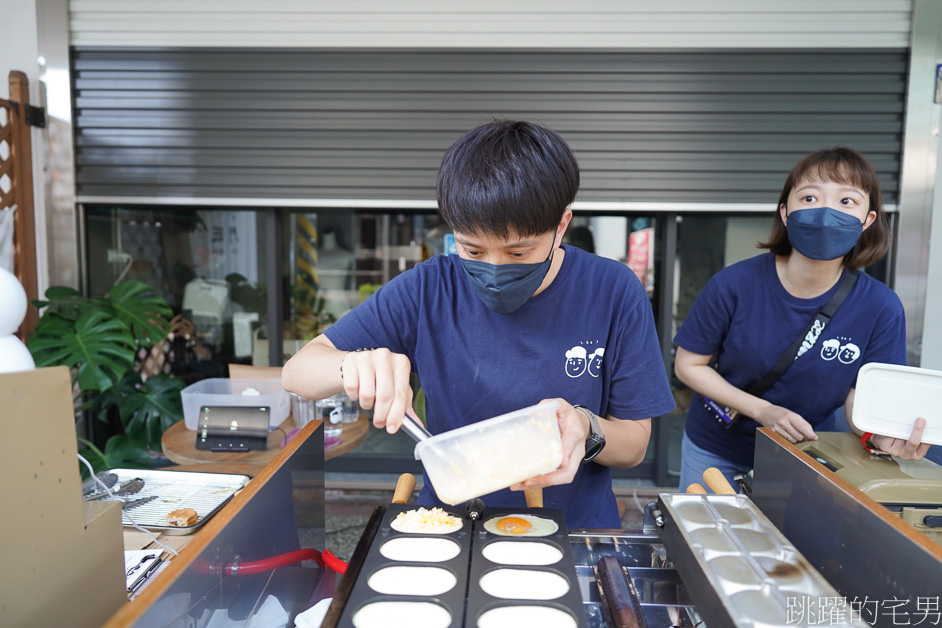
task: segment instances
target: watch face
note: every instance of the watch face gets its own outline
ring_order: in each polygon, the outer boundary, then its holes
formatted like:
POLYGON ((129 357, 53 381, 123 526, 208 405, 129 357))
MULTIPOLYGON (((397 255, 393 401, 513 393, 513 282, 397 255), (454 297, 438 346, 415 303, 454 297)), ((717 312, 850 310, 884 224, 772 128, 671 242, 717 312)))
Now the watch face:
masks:
POLYGON ((598 455, 604 447, 605 443, 604 437, 597 435, 591 435, 586 442, 586 450, 584 460, 588 461, 598 455))

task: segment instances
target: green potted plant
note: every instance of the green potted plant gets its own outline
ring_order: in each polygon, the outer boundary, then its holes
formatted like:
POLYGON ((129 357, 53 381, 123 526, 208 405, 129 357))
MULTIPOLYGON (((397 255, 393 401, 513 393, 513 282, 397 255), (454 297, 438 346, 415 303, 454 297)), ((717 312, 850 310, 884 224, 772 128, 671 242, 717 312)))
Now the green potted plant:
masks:
POLYGON ((121 466, 149 466, 153 463, 152 451, 160 451, 160 437, 169 426, 183 418, 180 390, 184 387, 184 381, 162 374, 143 379, 133 367, 138 349, 151 346, 164 340, 169 330, 171 311, 165 300, 146 284, 134 280, 117 283, 103 298, 85 297, 72 288, 57 286, 47 289, 44 300, 33 301, 42 316, 27 344, 38 367, 66 364, 71 369, 76 412, 87 411, 99 420, 108 422, 110 413, 117 412, 123 432, 109 436, 103 450, 87 440, 80 439, 89 447, 81 452, 96 470, 121 466))

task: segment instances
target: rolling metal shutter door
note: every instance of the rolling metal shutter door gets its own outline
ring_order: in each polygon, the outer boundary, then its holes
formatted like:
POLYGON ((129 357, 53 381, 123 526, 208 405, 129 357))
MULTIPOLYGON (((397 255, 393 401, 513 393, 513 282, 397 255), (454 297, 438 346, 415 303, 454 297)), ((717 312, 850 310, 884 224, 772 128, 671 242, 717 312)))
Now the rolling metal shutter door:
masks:
POLYGON ((426 202, 434 198, 435 175, 443 151, 468 128, 494 117, 531 118, 559 131, 575 149, 584 175, 578 201, 724 203, 774 203, 785 175, 799 156, 817 148, 843 144, 862 150, 877 167, 888 203, 897 201, 907 64, 907 51, 600 52, 360 51, 77 48, 73 49, 77 184, 80 201, 134 197, 158 203, 163 198, 274 199, 371 199, 426 202))

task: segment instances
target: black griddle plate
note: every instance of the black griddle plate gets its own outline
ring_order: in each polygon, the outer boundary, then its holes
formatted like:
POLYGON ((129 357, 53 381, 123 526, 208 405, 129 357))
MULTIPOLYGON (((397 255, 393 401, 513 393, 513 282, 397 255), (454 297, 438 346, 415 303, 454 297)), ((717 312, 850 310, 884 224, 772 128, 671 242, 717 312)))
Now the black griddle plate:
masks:
POLYGON ((533 605, 559 609, 570 614, 580 628, 588 628, 563 510, 554 509, 485 509, 483 519, 473 522, 464 518, 464 509, 444 507, 445 511, 462 519, 465 525, 461 530, 447 534, 418 534, 397 532, 389 526, 399 513, 416 509, 415 505, 394 504, 388 507, 378 506, 373 512, 349 562, 347 570, 338 585, 332 602, 322 624, 323 628, 353 628, 352 618, 359 609, 372 602, 395 601, 434 602, 446 608, 452 617, 451 628, 476 627, 478 618, 488 610, 502 606, 533 605), (496 598, 485 593, 479 586, 480 577, 496 568, 537 570, 557 573, 569 582, 569 592, 555 600, 545 601, 496 598), (446 593, 435 596, 388 595, 376 593, 367 584, 369 577, 379 569, 392 566, 440 567, 450 570, 457 579, 455 587, 446 593), (488 560, 481 553, 486 544, 500 540, 524 543, 542 541, 550 544, 563 551, 563 558, 553 566, 521 566, 499 565, 488 560), (435 562, 393 561, 381 555, 380 549, 387 541, 400 537, 417 538, 423 537, 446 538, 459 544, 459 554, 449 561, 435 562), (525 514, 552 520, 559 526, 556 533, 543 537, 511 537, 491 534, 484 529, 484 521, 514 514, 525 514))
POLYGON ((479 617, 489 610, 504 606, 539 606, 558 609, 571 615, 579 628, 587 628, 588 624, 579 587, 569 535, 563 511, 559 509, 529 508, 520 509, 485 509, 483 518, 475 523, 472 543, 470 573, 468 580, 468 598, 464 626, 476 628, 479 617), (564 578, 570 584, 567 593, 554 600, 533 600, 500 598, 489 595, 480 587, 480 579, 487 573, 497 569, 538 571, 554 573, 564 578), (511 541, 517 543, 544 542, 556 547, 564 553, 562 559, 555 564, 544 566, 494 564, 483 556, 483 550, 488 544, 498 541, 511 541), (554 521, 559 526, 555 534, 539 537, 523 537, 496 535, 485 530, 484 523, 488 520, 522 514, 554 521))
MULTIPOLYGON (((334 625, 344 628, 353 628, 353 617, 362 607, 375 602, 432 602, 444 607, 452 617, 451 627, 456 628, 463 626, 464 612, 472 529, 471 522, 463 518, 463 512, 455 508, 444 508, 445 511, 461 519, 465 525, 460 530, 445 534, 427 534, 405 533, 393 530, 390 524, 400 513, 417 509, 414 505, 394 504, 386 508, 368 543, 361 562, 353 574, 349 568, 340 586, 346 585, 349 579, 352 589, 343 591, 344 599, 341 603, 343 609, 336 624, 328 624, 326 616, 324 626, 334 625), (451 571, 456 579, 456 585, 451 590, 439 595, 429 596, 379 594, 368 586, 369 577, 381 568, 405 566, 442 568, 451 571), (451 560, 439 562, 398 561, 386 558, 379 551, 387 541, 402 537, 415 539, 422 538, 445 538, 459 544, 459 553, 451 560)), ((338 591, 330 608, 332 611, 341 593, 338 586, 338 591)), ((358 552, 366 537, 365 531, 357 547, 358 552)))

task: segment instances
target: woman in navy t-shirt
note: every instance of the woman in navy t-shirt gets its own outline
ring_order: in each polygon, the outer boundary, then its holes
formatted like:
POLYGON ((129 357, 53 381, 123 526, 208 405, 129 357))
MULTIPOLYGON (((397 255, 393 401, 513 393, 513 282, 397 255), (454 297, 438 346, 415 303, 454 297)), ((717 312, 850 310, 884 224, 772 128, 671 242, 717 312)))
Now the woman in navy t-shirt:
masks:
MULTIPOLYGON (((834 431, 835 411, 843 404, 850 428, 862 435, 850 422, 858 368, 869 362, 906 364, 904 309, 892 289, 863 273, 812 347, 803 347, 790 367, 759 397, 745 392, 767 373, 837 291, 844 275, 878 261, 887 253, 890 236, 877 176, 871 164, 858 152, 844 147, 814 152, 798 162, 784 184, 768 242, 759 244, 770 252, 732 265, 713 276, 699 295, 673 342, 678 346, 674 369, 678 377, 699 394, 738 413, 738 419, 729 428, 695 396, 690 406, 682 448, 681 489, 701 480, 704 469, 717 466, 732 483, 734 475, 752 469, 756 429, 764 425, 791 442, 816 439, 815 430, 834 431)), ((926 419, 918 418, 908 440, 874 435, 871 446, 904 459, 922 459, 930 445, 920 443, 926 419)))

